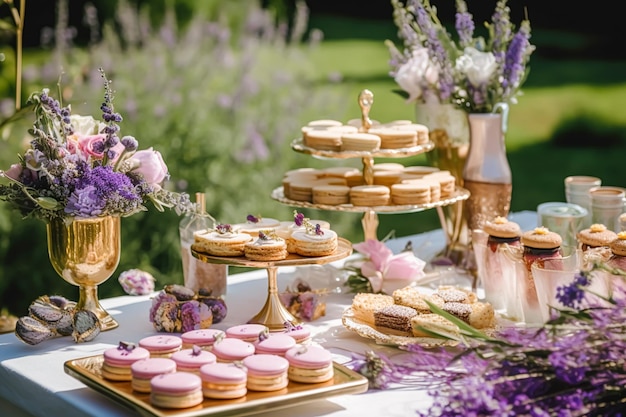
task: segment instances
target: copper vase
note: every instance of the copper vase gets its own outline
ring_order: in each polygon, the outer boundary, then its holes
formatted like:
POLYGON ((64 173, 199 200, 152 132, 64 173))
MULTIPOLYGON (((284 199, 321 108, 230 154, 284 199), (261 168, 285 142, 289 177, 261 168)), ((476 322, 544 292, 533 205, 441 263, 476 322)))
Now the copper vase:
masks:
POLYGON ((79 287, 79 299, 75 308, 89 310, 95 313, 100 322, 101 330, 105 331, 118 327, 118 323, 103 309, 98 300, 97 289, 98 285, 109 279, 119 264, 121 247, 121 217, 108 216, 104 217, 76 219, 69 221, 55 219, 47 224, 47 238, 49 259, 56 272, 66 281, 71 284, 79 287))
POLYGON ((485 222, 491 220, 497 216, 507 217, 509 213, 512 193, 512 175, 505 148, 505 136, 507 124, 508 108, 507 104, 498 104, 494 113, 470 113, 468 117, 470 132, 470 148, 463 172, 463 187, 470 191, 470 196, 466 202, 466 214, 470 231, 482 228, 485 222))

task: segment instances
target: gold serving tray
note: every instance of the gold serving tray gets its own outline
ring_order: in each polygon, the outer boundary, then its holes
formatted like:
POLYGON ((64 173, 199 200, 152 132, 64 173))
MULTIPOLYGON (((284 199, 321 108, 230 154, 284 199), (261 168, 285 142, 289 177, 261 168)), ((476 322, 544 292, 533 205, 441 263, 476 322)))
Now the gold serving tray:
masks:
POLYGON ((234 415, 241 416, 298 405, 307 402, 339 395, 364 393, 368 388, 368 382, 366 378, 342 365, 334 363, 334 378, 328 382, 315 384, 303 384, 290 381, 285 389, 274 392, 263 392, 249 391, 247 395, 239 399, 227 400, 217 400, 205 398, 202 404, 193 407, 182 409, 168 409, 151 406, 149 395, 133 391, 130 382, 117 382, 104 379, 101 374, 101 368, 103 361, 103 355, 97 355, 68 361, 63 364, 65 372, 88 386, 139 413, 144 416, 164 417, 169 416, 183 417, 206 416, 229 416, 234 415))
POLYGON ((410 213, 422 211, 433 208, 446 206, 460 201, 468 199, 470 195, 469 191, 461 187, 456 187, 455 192, 449 198, 443 198, 436 202, 419 205, 390 205, 370 207, 364 206, 355 206, 351 204, 329 205, 319 204, 315 204, 305 201, 292 200, 285 197, 282 185, 272 191, 271 198, 283 204, 296 207, 311 208, 321 210, 352 212, 359 212, 364 213, 372 211, 382 214, 391 214, 410 213))
POLYGON ((303 138, 297 138, 292 141, 291 145, 292 149, 298 152, 311 155, 320 159, 338 159, 361 158, 379 157, 391 158, 408 157, 431 151, 435 147, 434 142, 430 141, 426 143, 407 148, 389 149, 382 149, 373 152, 369 151, 337 151, 321 150, 309 147, 303 144, 303 138))

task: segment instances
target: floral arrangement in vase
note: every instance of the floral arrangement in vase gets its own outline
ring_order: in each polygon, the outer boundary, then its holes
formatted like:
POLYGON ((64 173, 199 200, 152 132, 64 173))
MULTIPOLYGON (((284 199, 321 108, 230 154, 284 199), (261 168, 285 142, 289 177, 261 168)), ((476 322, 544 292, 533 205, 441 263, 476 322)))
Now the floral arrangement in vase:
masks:
POLYGON ((30 132, 33 137, 30 146, 8 170, 0 172, 0 178, 5 178, 9 183, 0 184, 0 199, 9 203, 24 216, 45 220, 117 216, 124 217, 147 210, 146 203, 150 203, 160 211, 173 207, 179 214, 191 210, 192 205, 187 194, 168 191, 161 186, 170 175, 160 152, 153 149, 138 150, 138 141, 132 136, 120 136, 121 115, 115 112, 113 105, 114 94, 109 81, 101 68, 105 91, 102 106, 102 122, 90 116, 72 115, 70 106, 64 106, 45 89, 30 96, 27 103, 33 107, 35 121, 30 132))
POLYGON ((390 74, 408 97, 408 102, 437 103, 451 103, 469 113, 491 113, 499 103, 515 103, 528 74, 528 62, 535 47, 530 43, 531 29, 529 19, 524 19, 517 30, 511 20, 507 0, 498 0, 490 22, 485 22, 488 37, 477 34, 476 26, 464 0, 456 0, 455 37, 449 33, 438 18, 437 9, 427 0, 408 0, 404 3, 399 0, 392 0, 394 21, 398 29, 398 36, 403 44, 401 51, 392 41, 386 41, 390 56, 390 74))

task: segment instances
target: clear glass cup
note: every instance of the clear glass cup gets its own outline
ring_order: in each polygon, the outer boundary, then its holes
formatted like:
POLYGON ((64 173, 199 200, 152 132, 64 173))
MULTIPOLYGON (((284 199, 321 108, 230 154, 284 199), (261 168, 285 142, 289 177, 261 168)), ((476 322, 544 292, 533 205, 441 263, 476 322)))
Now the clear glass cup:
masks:
POLYGON ((616 232, 620 232, 620 216, 624 213, 626 204, 626 189, 620 187, 608 186, 592 187, 588 192, 591 200, 592 214, 592 223, 604 224, 610 230, 616 232))
POLYGON ((565 198, 567 203, 576 204, 586 209, 588 213, 585 219, 583 226, 585 228, 590 226, 592 221, 591 216, 591 200, 588 193, 589 189, 599 186, 602 184, 601 178, 593 176, 578 175, 574 176, 569 176, 564 179, 565 193, 565 198))
MULTIPOLYGON (((535 262, 531 267, 536 289, 538 304, 542 319, 545 321, 551 319, 551 309, 567 309, 556 297, 558 288, 569 284, 573 281, 575 276, 579 271, 578 267, 580 263, 579 254, 574 253, 570 256, 547 259, 535 262)), ((597 294, 603 297, 608 297, 609 293, 609 285, 606 272, 598 271, 593 271, 591 281, 587 294, 597 294)), ((588 298, 582 301, 582 307, 589 307, 589 302, 604 304, 604 301, 595 296, 589 295, 588 298)))
POLYGON ((577 238, 577 233, 585 228, 585 222, 588 212, 585 208, 578 205, 564 202, 547 202, 538 205, 537 209, 538 217, 538 226, 543 226, 560 235, 563 241, 561 246, 566 254, 573 252, 578 245, 577 238))

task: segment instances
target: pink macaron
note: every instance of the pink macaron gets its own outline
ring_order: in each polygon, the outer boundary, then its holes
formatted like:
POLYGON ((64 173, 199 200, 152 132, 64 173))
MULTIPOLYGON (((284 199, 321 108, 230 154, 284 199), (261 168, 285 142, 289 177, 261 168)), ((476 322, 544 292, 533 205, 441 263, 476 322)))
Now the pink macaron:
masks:
POLYGON ((203 329, 193 330, 186 332, 181 335, 182 343, 182 349, 186 349, 191 348, 195 345, 205 349, 209 348, 213 345, 217 338, 225 337, 225 333, 223 330, 208 328, 210 329, 203 329))
POLYGON ((151 388, 150 401, 152 405, 164 408, 173 408, 177 409, 193 407, 202 403, 204 399, 202 389, 202 382, 200 376, 192 373, 184 372, 175 372, 173 373, 159 375, 151 379, 151 388))
POLYGON ((305 343, 311 340, 311 331, 310 326, 304 325, 302 324, 294 325, 290 322, 285 322, 285 329, 284 333, 287 334, 296 340, 296 343, 305 343))
POLYGON ((289 363, 289 367, 288 376, 291 381, 303 383, 319 383, 328 381, 332 379, 334 375, 334 369, 331 352, 324 348, 316 345, 298 345, 285 353, 285 358, 289 363))
POLYGON ((131 370, 131 365, 135 362, 150 357, 150 352, 146 349, 137 346, 133 343, 124 342, 120 342, 118 346, 104 351, 103 356, 103 364, 101 370, 102 376, 107 379, 117 381, 131 381, 132 377, 131 370))
POLYGON ((202 382, 203 395, 207 398, 218 399, 230 399, 241 398, 247 394, 247 370, 241 365, 230 363, 218 363, 203 365, 200 369, 200 375, 202 382))
POLYGON ((285 352, 296 345, 296 339, 285 333, 269 333, 262 334, 258 342, 254 343, 255 347, 255 354, 274 354, 284 356, 285 352))
POLYGON ((240 361, 247 357, 255 353, 255 347, 253 344, 240 339, 226 337, 223 339, 218 341, 213 345, 212 352, 216 357, 218 362, 229 362, 240 361))
POLYGON ((175 361, 177 366, 177 370, 199 374, 199 368, 203 365, 217 362, 216 356, 211 352, 202 349, 198 346, 194 345, 191 349, 183 349, 171 355, 171 359, 175 361))
POLYGON ((145 393, 150 393, 150 382, 152 378, 158 375, 175 372, 177 369, 176 363, 172 359, 166 358, 149 358, 134 362, 131 366, 132 379, 131 386, 135 391, 145 393))
POLYGON ((182 346, 182 340, 179 336, 171 335, 156 335, 142 338, 139 342, 139 346, 148 350, 151 357, 170 357, 175 352, 180 350, 182 346))
POLYGON ((228 328, 225 332, 227 337, 232 338, 240 339, 249 342, 254 342, 258 341, 260 334, 268 330, 267 326, 260 324, 256 324, 250 323, 248 324, 236 325, 228 328))
POLYGON ((243 364, 247 369, 247 389, 253 391, 277 391, 287 387, 289 381, 288 376, 289 362, 282 356, 270 354, 254 354, 243 359, 243 364))

